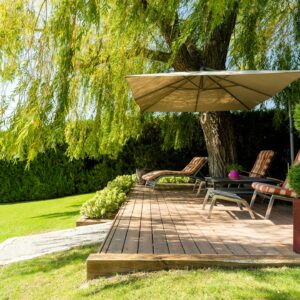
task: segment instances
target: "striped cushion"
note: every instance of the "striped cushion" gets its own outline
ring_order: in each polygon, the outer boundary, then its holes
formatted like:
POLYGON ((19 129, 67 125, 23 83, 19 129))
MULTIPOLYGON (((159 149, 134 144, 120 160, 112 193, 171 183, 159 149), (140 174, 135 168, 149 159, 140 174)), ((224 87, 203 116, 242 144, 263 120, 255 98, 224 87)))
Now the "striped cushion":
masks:
POLYGON ((204 157, 194 157, 190 162, 182 171, 183 171, 185 175, 192 175, 196 173, 205 163, 207 159, 204 157))
POLYGON ((164 176, 168 176, 168 175, 172 176, 179 175, 185 176, 186 175, 182 172, 184 171, 180 171, 164 170, 161 170, 157 171, 153 171, 146 174, 141 177, 145 180, 154 180, 160 177, 164 176))
POLYGON ((275 152, 271 150, 261 150, 258 155, 254 165, 252 169, 249 174, 249 177, 260 177, 264 176, 275 154, 275 152))
POLYGON ((288 197, 293 198, 297 198, 298 196, 293 190, 274 185, 266 184, 257 182, 253 182, 255 183, 252 183, 252 188, 256 190, 255 191, 266 194, 273 195, 279 195, 288 197))
POLYGON ((204 157, 194 157, 186 167, 181 171, 163 170, 153 171, 146 174, 141 177, 145 180, 154 180, 160 177, 165 176, 181 176, 179 175, 186 176, 190 176, 194 174, 200 169, 203 167, 207 159, 204 157))

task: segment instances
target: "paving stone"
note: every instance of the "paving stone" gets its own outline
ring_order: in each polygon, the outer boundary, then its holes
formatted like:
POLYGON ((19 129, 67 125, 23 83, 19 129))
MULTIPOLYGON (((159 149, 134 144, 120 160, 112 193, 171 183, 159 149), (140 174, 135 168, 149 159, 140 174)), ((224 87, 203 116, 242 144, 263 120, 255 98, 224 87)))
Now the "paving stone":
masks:
POLYGON ((107 223, 79 227, 72 229, 62 230, 26 236, 10 238, 0 244, 0 265, 4 265, 20 261, 29 259, 51 253, 70 249, 74 247, 99 243, 103 241, 111 225, 111 221, 107 223))

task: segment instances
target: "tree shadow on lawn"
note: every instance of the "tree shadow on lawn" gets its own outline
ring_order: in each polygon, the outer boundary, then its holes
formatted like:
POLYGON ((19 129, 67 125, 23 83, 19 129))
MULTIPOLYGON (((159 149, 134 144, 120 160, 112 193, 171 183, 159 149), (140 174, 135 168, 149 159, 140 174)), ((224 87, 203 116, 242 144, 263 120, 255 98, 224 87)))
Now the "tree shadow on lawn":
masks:
MULTIPOLYGON (((5 266, 2 268, 8 268, 13 267, 13 275, 17 271, 18 275, 32 275, 38 273, 47 273, 64 267, 71 264, 78 263, 84 263, 90 253, 94 253, 98 251, 100 246, 99 244, 90 246, 78 247, 64 252, 51 254, 31 260, 16 263, 11 265, 5 266)), ((84 265, 82 271, 85 272, 84 265)))
POLYGON ((82 204, 76 204, 68 206, 68 208, 77 208, 82 206, 82 204))
POLYGON ((41 218, 41 219, 60 218, 66 218, 64 219, 78 215, 79 217, 79 212, 78 210, 74 210, 74 211, 61 212, 45 214, 40 215, 36 216, 30 218, 32 219, 36 219, 41 218))
POLYGON ((140 288, 144 286, 144 284, 142 280, 147 278, 151 276, 154 272, 150 272, 146 273, 133 273, 129 274, 119 275, 108 277, 104 277, 100 279, 97 279, 90 285, 91 289, 82 292, 82 296, 87 297, 93 296, 102 292, 106 290, 110 291, 108 290, 114 291, 115 289, 125 287, 130 284, 135 284, 134 289, 136 289, 140 288))
MULTIPOLYGON (((215 276, 218 277, 218 274, 214 275, 215 271, 217 273, 221 272, 230 275, 234 274, 235 275, 240 273, 240 276, 252 276, 257 283, 262 284, 267 283, 264 287, 253 285, 246 282, 247 278, 245 278, 245 284, 239 288, 241 291, 240 296, 246 299, 249 292, 253 291, 253 296, 271 300, 300 299, 300 289, 290 291, 282 290, 281 286, 272 285, 269 287, 271 280, 282 275, 281 281, 288 280, 286 281, 300 282, 300 271, 299 267, 290 267, 283 270, 279 268, 253 269, 235 269, 213 268, 193 270, 195 272, 209 272, 211 277, 215 276)), ((186 270, 174 270, 172 271, 163 271, 153 272, 118 275, 107 278, 97 279, 91 283, 89 290, 82 292, 82 296, 87 297, 96 295, 106 290, 107 291, 125 287, 130 284, 134 284, 134 289, 136 290, 143 287, 148 284, 143 281, 152 276, 157 276, 159 272, 163 272, 161 276, 167 276, 169 272, 184 272, 181 274, 176 274, 172 280, 174 284, 178 284, 178 278, 184 279, 186 270)), ((234 296, 239 296, 234 289, 232 292, 234 296)), ((226 284, 226 276, 221 284, 226 284)), ((229 285, 226 289, 231 289, 229 285)), ((240 281, 244 281, 242 277, 240 281)))

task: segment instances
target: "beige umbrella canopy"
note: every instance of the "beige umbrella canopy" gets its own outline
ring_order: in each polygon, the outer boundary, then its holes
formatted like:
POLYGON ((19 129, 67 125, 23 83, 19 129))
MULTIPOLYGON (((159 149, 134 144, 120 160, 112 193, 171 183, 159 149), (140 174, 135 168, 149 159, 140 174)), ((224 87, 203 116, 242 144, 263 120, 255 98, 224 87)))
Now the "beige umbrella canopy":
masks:
POLYGON ((133 96, 142 111, 151 112, 196 112, 217 111, 240 110, 249 110, 264 101, 272 97, 287 86, 292 82, 300 78, 300 71, 201 71, 199 72, 182 72, 153 74, 131 75, 126 77, 132 90, 133 96))

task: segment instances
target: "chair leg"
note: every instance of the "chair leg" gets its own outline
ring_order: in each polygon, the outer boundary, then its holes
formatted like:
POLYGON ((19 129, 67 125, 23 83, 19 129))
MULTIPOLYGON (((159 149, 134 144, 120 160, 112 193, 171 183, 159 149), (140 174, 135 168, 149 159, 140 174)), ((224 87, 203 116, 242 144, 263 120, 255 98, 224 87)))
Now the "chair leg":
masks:
POLYGON ((272 195, 270 199, 270 201, 266 212, 265 219, 269 219, 270 214, 274 203, 275 198, 274 200, 274 195, 272 195))
POLYGON ((243 208, 240 202, 238 200, 236 203, 240 210, 243 210, 243 208))
POLYGON ((257 195, 257 191, 254 191, 253 195, 252 196, 250 204, 250 205, 251 210, 255 202, 257 195))
POLYGON ((202 209, 204 210, 209 198, 211 195, 211 191, 213 190, 209 188, 208 190, 207 188, 207 192, 204 199, 202 209))
POLYGON ((216 202, 217 198, 214 196, 211 203, 208 215, 208 217, 206 218, 210 219, 211 218, 211 214, 214 206, 216 202))
POLYGON ((193 193, 195 191, 198 181, 198 179, 196 179, 193 187, 193 193))
POLYGON ((243 201, 243 204, 246 208, 250 215, 252 219, 255 219, 255 217, 252 210, 247 201, 243 201))
POLYGON ((201 193, 203 185, 205 187, 206 186, 206 182, 204 181, 200 181, 198 190, 196 196, 197 196, 201 193))

